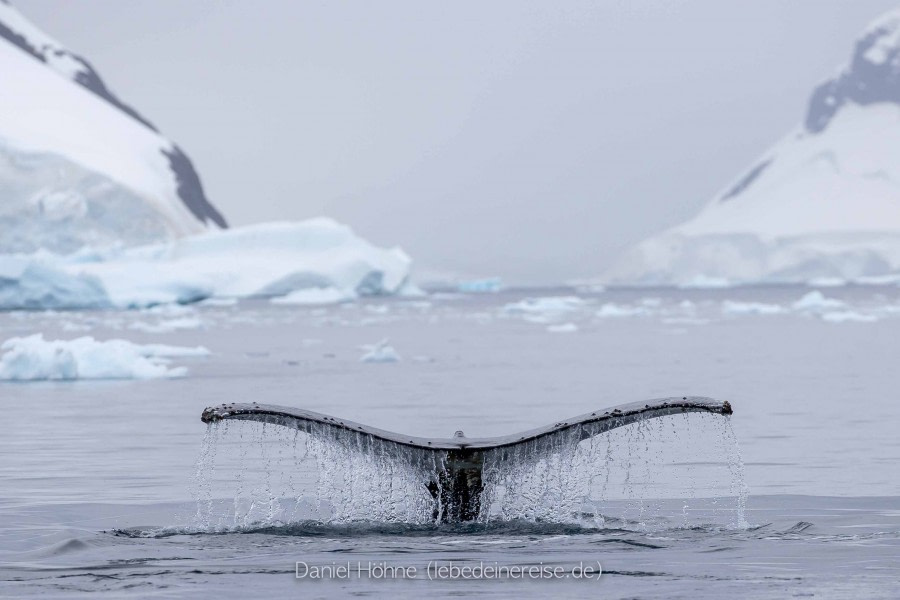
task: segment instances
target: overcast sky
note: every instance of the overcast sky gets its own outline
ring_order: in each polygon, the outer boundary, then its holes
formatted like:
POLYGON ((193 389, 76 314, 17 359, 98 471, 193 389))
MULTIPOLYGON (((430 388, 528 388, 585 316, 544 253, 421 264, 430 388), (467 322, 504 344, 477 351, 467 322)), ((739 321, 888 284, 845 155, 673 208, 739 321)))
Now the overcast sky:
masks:
POLYGON ((854 39, 867 23, 896 3, 881 0, 611 1, 588 2, 350 2, 181 0, 13 0, 39 26, 94 64, 111 88, 179 143, 194 160, 210 197, 233 224, 328 215, 344 221, 375 243, 402 246, 414 257, 418 275, 501 276, 515 283, 557 282, 599 274, 626 246, 691 216, 770 145, 801 121, 812 88, 848 59, 854 39))

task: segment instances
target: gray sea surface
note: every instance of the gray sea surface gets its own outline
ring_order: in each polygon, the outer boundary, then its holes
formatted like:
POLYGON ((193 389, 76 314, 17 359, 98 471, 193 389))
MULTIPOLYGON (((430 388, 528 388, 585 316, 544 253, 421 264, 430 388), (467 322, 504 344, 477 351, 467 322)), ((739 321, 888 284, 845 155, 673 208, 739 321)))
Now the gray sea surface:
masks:
MULTIPOLYGON (((814 289, 798 287, 706 290, 533 290, 480 294, 434 294, 421 298, 376 298, 325 307, 274 305, 264 300, 135 311, 0 312, 0 340, 42 332, 47 340, 83 336, 209 348, 210 357, 173 359, 189 369, 185 377, 152 380, 0 382, 0 598, 199 598, 390 596, 596 597, 609 598, 900 598, 900 393, 900 289, 862 286, 814 289), (603 441, 603 455, 577 464, 591 491, 580 510, 493 518, 483 523, 438 525, 383 518, 385 500, 371 495, 352 498, 353 507, 381 518, 328 520, 330 502, 340 501, 341 491, 321 489, 320 465, 309 459, 309 443, 284 428, 248 424, 207 427, 199 419, 203 407, 224 402, 260 402, 300 407, 411 435, 447 437, 460 428, 471 438, 510 434, 624 402, 683 395, 709 396, 733 403, 733 417, 670 417, 603 441), (360 358, 385 338, 401 359, 397 362, 363 362, 360 358), (749 491, 743 513, 739 497, 749 491)), ((357 463, 323 465, 339 474, 361 470, 357 463)))

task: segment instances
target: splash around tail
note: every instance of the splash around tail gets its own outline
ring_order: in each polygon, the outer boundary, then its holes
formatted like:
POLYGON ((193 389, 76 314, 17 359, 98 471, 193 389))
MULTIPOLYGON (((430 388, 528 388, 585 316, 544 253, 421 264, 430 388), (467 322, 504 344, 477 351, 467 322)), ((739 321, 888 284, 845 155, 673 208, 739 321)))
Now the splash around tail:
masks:
POLYGON ((352 432, 355 448, 365 453, 377 446, 381 453, 386 449, 399 459, 431 465, 423 482, 434 502, 433 517, 436 522, 461 522, 478 520, 483 508, 484 472, 486 461, 496 465, 512 458, 526 446, 531 447, 564 435, 575 443, 636 422, 670 415, 694 412, 705 412, 727 416, 733 413, 730 403, 703 397, 675 397, 628 404, 599 410, 518 434, 491 438, 467 438, 459 432, 451 438, 424 438, 404 435, 298 408, 252 403, 235 403, 205 408, 200 419, 207 424, 227 420, 248 420, 275 424, 299 430, 313 436, 343 437, 352 432))

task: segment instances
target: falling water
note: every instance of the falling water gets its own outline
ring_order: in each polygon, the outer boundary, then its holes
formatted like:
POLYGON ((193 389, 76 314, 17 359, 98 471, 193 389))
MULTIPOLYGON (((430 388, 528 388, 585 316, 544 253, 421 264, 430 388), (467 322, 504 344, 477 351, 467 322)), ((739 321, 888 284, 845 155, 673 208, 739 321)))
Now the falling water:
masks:
MULTIPOLYGON (((579 426, 508 448, 485 451, 483 478, 484 488, 478 522, 515 521, 574 523, 588 526, 648 529, 705 524, 730 527, 747 527, 744 515, 747 494, 741 457, 729 416, 692 414, 643 420, 585 439, 579 426)), ((247 421, 222 422, 209 424, 197 463, 196 492, 198 529, 219 531, 311 520, 331 523, 374 522, 430 524, 448 509, 440 504, 441 493, 433 494, 425 487, 430 481, 439 486, 446 455, 396 445, 355 432, 314 425, 308 433, 272 424, 247 421)))

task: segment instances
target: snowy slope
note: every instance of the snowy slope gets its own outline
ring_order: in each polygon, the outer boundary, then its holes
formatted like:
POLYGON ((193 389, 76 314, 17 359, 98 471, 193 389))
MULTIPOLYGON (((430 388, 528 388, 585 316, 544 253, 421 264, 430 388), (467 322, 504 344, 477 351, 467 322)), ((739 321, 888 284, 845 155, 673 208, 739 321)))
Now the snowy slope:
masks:
POLYGON ((29 252, 41 248, 65 252, 84 246, 151 243, 226 225, 224 220, 206 198, 197 175, 185 154, 146 120, 111 93, 94 69, 84 60, 44 34, 7 3, 0 0, 0 73, 4 73, 0 94, 0 231, 0 252, 29 252))
POLYGON ((856 43, 849 64, 814 90, 804 123, 776 145, 692 219, 641 243, 612 268, 606 279, 612 283, 677 285, 710 283, 803 282, 820 278, 858 280, 888 277, 900 273, 900 11, 892 11, 871 24, 856 43))

